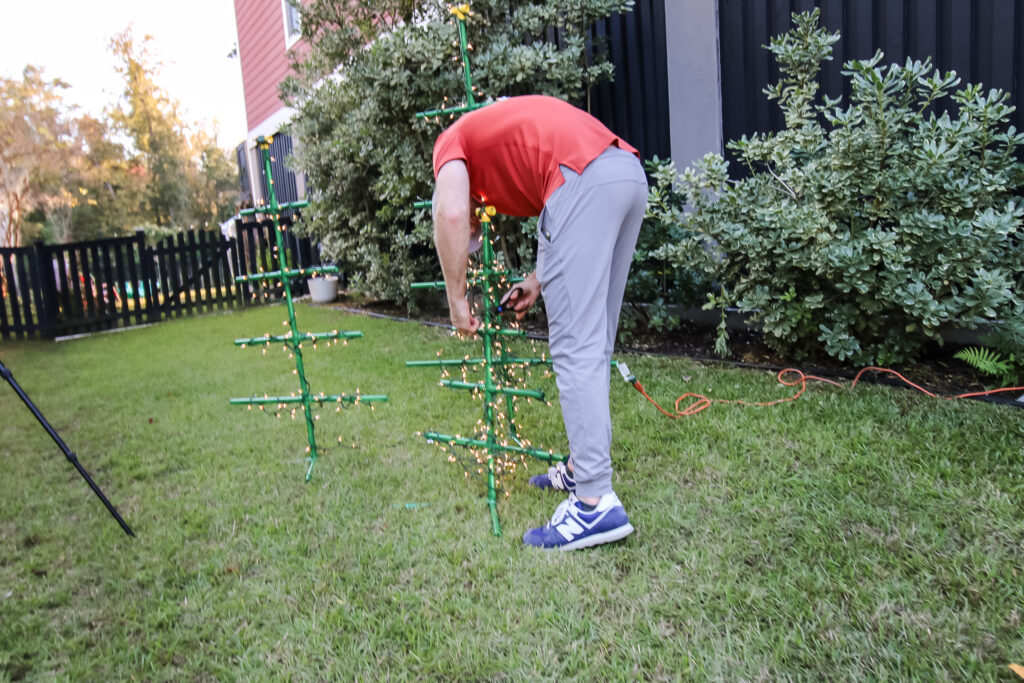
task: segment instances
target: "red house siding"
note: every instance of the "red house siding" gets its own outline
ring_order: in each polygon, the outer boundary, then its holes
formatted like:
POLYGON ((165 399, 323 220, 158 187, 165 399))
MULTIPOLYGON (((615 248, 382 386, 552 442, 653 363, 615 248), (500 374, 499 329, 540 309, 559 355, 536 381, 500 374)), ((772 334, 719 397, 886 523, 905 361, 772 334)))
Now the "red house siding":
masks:
MULTIPOLYGON (((284 106, 280 99, 278 86, 283 79, 292 72, 289 62, 281 0, 235 0, 235 9, 246 111, 247 125, 250 131, 284 106)), ((301 53, 309 49, 306 43, 300 40, 291 47, 301 53)))

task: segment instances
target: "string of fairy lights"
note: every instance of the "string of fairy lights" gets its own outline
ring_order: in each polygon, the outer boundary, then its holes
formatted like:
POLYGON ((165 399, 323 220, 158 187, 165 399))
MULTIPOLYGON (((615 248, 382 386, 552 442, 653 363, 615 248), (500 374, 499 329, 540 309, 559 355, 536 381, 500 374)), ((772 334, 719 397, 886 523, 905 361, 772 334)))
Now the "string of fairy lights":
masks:
MULTIPOLYGON (((321 418, 313 409, 334 406, 336 414, 345 408, 362 403, 369 404, 372 411, 374 402, 388 401, 386 395, 362 394, 358 388, 351 394, 314 394, 306 377, 302 350, 326 348, 340 344, 347 346, 348 340, 363 337, 360 331, 299 332, 292 293, 292 280, 338 272, 337 266, 319 266, 294 269, 289 266, 288 252, 283 239, 288 226, 282 218, 282 211, 294 211, 309 204, 305 201, 278 204, 271 172, 270 137, 258 137, 257 142, 268 184, 269 201, 256 208, 240 212, 240 216, 260 214, 269 215, 273 225, 275 244, 271 251, 277 265, 277 271, 264 271, 262 262, 257 273, 234 278, 236 282, 265 284, 272 281, 283 289, 288 318, 280 324, 289 329, 286 334, 273 335, 268 332, 260 336, 233 340, 239 348, 260 347, 264 356, 273 345, 281 344, 281 348, 296 365, 292 373, 299 378, 299 391, 286 396, 256 395, 229 399, 232 405, 246 405, 250 412, 255 405, 261 412, 268 412, 279 419, 285 414, 296 420, 300 408, 306 425, 308 466, 305 477, 307 482, 311 480, 318 453, 314 424, 321 418)), ((267 298, 271 292, 263 291, 263 296, 267 298)), ((339 435, 338 444, 344 443, 339 435)))
MULTIPOLYGON (((493 533, 500 536, 501 530, 497 509, 498 496, 508 497, 511 493, 504 483, 506 477, 513 477, 529 456, 548 463, 568 460, 567 456, 537 447, 523 433, 516 419, 518 402, 524 400, 529 404, 536 400, 550 406, 543 391, 529 388, 536 368, 543 368, 543 378, 550 376, 550 358, 545 354, 537 354, 535 342, 530 341, 532 355, 518 355, 513 343, 526 338, 526 333, 515 321, 498 313, 501 298, 508 288, 524 278, 511 276, 503 263, 496 258, 491 218, 493 212, 481 211, 482 245, 477 262, 468 270, 467 285, 480 291, 480 304, 477 312, 482 322, 477 332, 483 344, 480 357, 444 358, 440 349, 435 360, 407 361, 407 367, 438 367, 441 371, 440 385, 451 389, 468 391, 473 399, 482 401, 481 414, 469 436, 428 431, 420 433, 428 442, 438 444, 450 462, 461 466, 467 479, 474 475, 485 479, 493 533)), ((424 282, 411 285, 417 289, 437 289, 445 287, 443 282, 424 282)))

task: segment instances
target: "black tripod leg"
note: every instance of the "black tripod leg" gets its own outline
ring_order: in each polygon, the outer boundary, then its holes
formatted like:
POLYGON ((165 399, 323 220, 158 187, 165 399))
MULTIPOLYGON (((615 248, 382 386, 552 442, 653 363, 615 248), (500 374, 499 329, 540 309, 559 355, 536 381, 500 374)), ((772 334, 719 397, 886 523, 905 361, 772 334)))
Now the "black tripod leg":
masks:
POLYGON ((71 451, 14 379, 12 371, 0 362, 0 373, 7 381, 62 451, 67 459, 72 464, 126 533, 130 536, 135 536, 134 533, 80 463, 76 454, 71 451))

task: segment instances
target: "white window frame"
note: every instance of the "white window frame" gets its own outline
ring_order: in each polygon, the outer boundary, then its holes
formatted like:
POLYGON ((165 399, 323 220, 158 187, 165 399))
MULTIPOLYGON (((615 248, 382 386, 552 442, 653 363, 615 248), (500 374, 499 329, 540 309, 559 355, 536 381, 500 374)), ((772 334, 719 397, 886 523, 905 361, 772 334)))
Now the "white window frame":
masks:
POLYGON ((299 25, 299 16, 298 11, 295 6, 299 4, 300 0, 281 0, 282 4, 282 15, 284 30, 286 49, 290 49, 301 37, 301 29, 299 25), (294 16, 294 23, 289 17, 294 16))

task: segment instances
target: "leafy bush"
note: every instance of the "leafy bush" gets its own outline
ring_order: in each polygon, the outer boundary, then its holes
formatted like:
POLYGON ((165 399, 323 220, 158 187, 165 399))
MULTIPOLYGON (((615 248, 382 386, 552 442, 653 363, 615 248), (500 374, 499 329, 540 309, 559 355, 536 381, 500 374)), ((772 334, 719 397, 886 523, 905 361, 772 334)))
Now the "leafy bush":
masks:
POLYGON ((970 85, 953 92, 959 81, 954 73, 939 74, 927 60, 880 66, 884 55, 844 64, 852 94, 849 104, 827 98, 817 104, 817 76, 822 60, 831 59, 831 47, 840 37, 818 27, 818 11, 793 15, 795 27, 767 46, 780 63, 781 80, 764 91, 785 113, 786 129, 729 143, 749 169, 750 178, 730 182, 725 160, 715 153, 673 178, 681 195, 675 206, 689 205, 694 210, 681 218, 685 229, 681 240, 665 250, 678 264, 698 264, 721 286, 712 303, 756 314, 770 343, 792 355, 823 350, 836 359, 857 363, 891 363, 914 358, 929 340, 940 340, 940 327, 953 322, 971 328, 986 320, 1019 330, 1024 324, 1024 233, 1021 229, 1024 205, 1018 195, 1024 176, 1024 166, 1016 158, 1024 136, 1005 124, 1012 110, 1006 93, 970 85), (950 94, 959 113, 935 113, 936 103, 950 94))
POLYGON ((676 329, 680 326, 680 320, 674 309, 698 305, 712 285, 705 275, 706 269, 696 265, 707 256, 707 251, 692 238, 684 225, 683 203, 685 199, 676 186, 677 172, 672 162, 655 157, 645 163, 650 182, 648 203, 643 226, 638 239, 625 295, 626 309, 620 325, 620 337, 629 338, 639 331, 653 331, 659 333, 676 329))
MULTIPOLYGON (((347 3, 318 0, 302 8, 303 35, 313 48, 299 67, 301 78, 291 80, 284 86, 299 111, 292 128, 302 142, 295 161, 309 177, 311 206, 304 230, 323 242, 325 254, 358 279, 369 294, 411 304, 410 281, 436 279, 439 271, 432 243, 432 228, 427 210, 414 210, 413 202, 432 193, 431 157, 433 141, 449 121, 440 123, 415 119, 416 112, 463 101, 457 34, 444 2, 401 0, 347 3)), ((598 54, 587 59, 586 32, 596 20, 631 8, 633 0, 560 0, 552 2, 474 0, 468 25, 473 81, 486 97, 539 93, 582 102, 590 85, 611 78, 612 66, 598 54), (558 43, 545 39, 550 28, 559 30, 558 43)), ((519 221, 506 221, 504 255, 515 268, 529 263, 533 237, 521 244, 519 221)))

